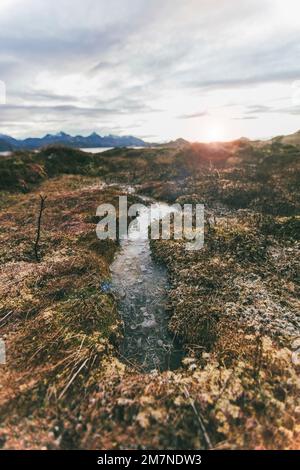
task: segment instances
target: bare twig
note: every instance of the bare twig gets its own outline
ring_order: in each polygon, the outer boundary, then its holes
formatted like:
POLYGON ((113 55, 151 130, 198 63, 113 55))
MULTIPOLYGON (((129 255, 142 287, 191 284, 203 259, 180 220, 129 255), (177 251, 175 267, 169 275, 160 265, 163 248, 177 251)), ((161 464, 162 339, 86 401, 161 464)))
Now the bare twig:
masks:
POLYGON ((58 398, 58 400, 60 400, 66 392, 77 376, 84 367, 88 361, 89 359, 88 357, 81 365, 74 375, 72 377, 64 389, 61 393, 58 398))
POLYGON ((218 402, 222 396, 230 382, 230 381, 234 375, 235 371, 235 368, 234 368, 225 382, 220 392, 215 400, 213 404, 214 409, 215 408, 218 402))
POLYGON ((256 383, 258 383, 260 370, 261 370, 262 361, 263 353, 262 341, 262 337, 261 335, 257 337, 257 342, 256 347, 254 364, 253 369, 253 375, 256 381, 256 383))
MULTIPOLYGON (((5 316, 0 319, 0 323, 5 322, 5 321, 13 312, 14 311, 9 311, 11 312, 8 312, 5 316)), ((1 327, 4 325, 0 325, 1 327)))
POLYGON ((206 444, 207 449, 212 449, 213 447, 212 443, 209 436, 204 424, 204 422, 199 410, 198 411, 196 407, 194 401, 190 395, 188 390, 187 389, 185 385, 183 388, 184 393, 186 397, 189 401, 192 408, 196 416, 199 423, 202 434, 206 444))
POLYGON ((37 222, 37 231, 36 238, 34 246, 34 250, 36 261, 39 261, 38 247, 40 238, 41 226, 42 214, 45 207, 45 202, 47 198, 47 196, 44 196, 40 195, 40 207, 39 214, 37 222))

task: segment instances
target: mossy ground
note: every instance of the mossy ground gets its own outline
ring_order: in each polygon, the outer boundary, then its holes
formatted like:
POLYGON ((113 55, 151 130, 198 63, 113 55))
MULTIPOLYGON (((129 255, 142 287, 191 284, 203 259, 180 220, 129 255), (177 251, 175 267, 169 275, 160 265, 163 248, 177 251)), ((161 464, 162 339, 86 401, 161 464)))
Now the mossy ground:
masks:
POLYGON ((299 215, 298 180, 299 151, 294 147, 277 145, 261 149, 237 142, 213 147, 197 145, 181 149, 115 150, 101 156, 58 148, 45 149, 39 154, 20 154, 0 161, 2 173, 1 226, 0 318, 1 336, 5 339, 8 356, 7 366, 1 366, 0 389, 1 427, 0 442, 1 448, 86 448, 253 448, 300 448, 299 370, 292 360, 291 342, 299 333, 297 270, 299 215), (177 370, 144 374, 122 363, 118 355, 118 345, 123 333, 114 297, 101 289, 101 283, 109 278, 109 265, 118 246, 117 242, 100 242, 95 236, 95 211, 100 202, 117 202, 118 188, 101 186, 98 178, 138 185, 139 191, 172 202, 205 202, 208 215, 204 249, 187 254, 182 241, 154 241, 152 247, 154 256, 167 266, 172 286, 169 298, 171 317, 169 327, 182 343, 185 353, 182 367, 177 370), (40 194, 48 195, 43 215, 39 262, 35 261, 33 249, 40 194))

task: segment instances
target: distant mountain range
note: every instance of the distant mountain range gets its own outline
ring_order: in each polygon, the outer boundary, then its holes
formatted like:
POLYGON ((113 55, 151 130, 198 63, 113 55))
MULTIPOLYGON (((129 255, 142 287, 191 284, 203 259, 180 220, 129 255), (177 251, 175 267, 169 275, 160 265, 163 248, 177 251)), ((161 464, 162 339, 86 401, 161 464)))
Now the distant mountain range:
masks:
MULTIPOLYGON (((34 150, 51 145, 62 145, 74 148, 119 147, 171 147, 180 149, 191 143, 181 138, 165 143, 148 143, 139 138, 132 136, 114 136, 116 135, 101 136, 95 132, 85 137, 80 135, 72 136, 63 132, 55 134, 48 134, 40 138, 28 138, 19 140, 7 135, 0 134, 0 152, 4 152, 18 150, 34 150)), ((300 130, 290 135, 277 136, 269 140, 255 141, 251 141, 245 137, 237 140, 241 142, 248 142, 257 146, 263 146, 278 142, 279 143, 300 146, 300 130)))
POLYGON ((149 144, 140 139, 133 136, 120 136, 122 137, 111 135, 105 136, 101 136, 94 132, 90 135, 86 137, 78 135, 76 136, 72 136, 61 131, 60 133, 52 135, 53 134, 48 134, 41 138, 31 138, 31 137, 21 140, 19 140, 7 135, 0 134, 0 151, 8 151, 22 149, 32 149, 30 150, 38 149, 45 146, 56 144, 68 146, 74 148, 114 147, 119 147, 134 146, 143 147, 149 146, 149 144))

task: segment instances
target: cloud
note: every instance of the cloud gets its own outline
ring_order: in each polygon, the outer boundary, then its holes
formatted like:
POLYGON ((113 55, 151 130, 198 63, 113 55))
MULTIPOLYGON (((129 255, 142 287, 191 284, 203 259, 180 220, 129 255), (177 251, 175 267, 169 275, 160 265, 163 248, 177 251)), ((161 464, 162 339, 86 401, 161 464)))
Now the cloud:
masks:
POLYGON ((263 105, 256 104, 258 105, 251 105, 247 107, 246 113, 249 114, 258 114, 272 112, 273 110, 274 109, 269 106, 263 105))
POLYGON ((300 114, 300 106, 298 105, 299 106, 282 107, 274 110, 273 112, 275 112, 279 114, 287 114, 293 116, 299 116, 300 114))
POLYGON ((80 133, 82 129, 98 130, 108 127, 142 133, 162 140, 181 136, 195 140, 201 137, 197 119, 201 117, 206 129, 215 120, 244 121, 243 133, 252 132, 251 121, 259 119, 268 135, 270 131, 266 118, 277 113, 290 117, 287 126, 295 125, 299 110, 285 102, 277 109, 272 102, 288 96, 291 82, 300 78, 300 57, 299 2, 292 0, 257 0, 230 0, 223 2, 216 0, 190 0, 186 3, 179 0, 93 0, 61 0, 57 2, 46 2, 42 0, 11 0, 0 3, 0 80, 5 81, 7 90, 7 107, 1 106, 1 132, 14 128, 19 134, 43 132, 47 125, 51 131, 74 130, 80 133), (237 103, 238 111, 223 107, 226 101, 237 103), (133 125, 142 122, 141 127, 133 125))
MULTIPOLYGON (((293 105, 286 107, 273 107, 261 105, 252 105, 254 106, 249 106, 245 112, 245 113, 249 115, 250 116, 245 116, 244 118, 248 117, 249 119, 252 118, 251 114, 255 115, 260 114, 280 114, 299 115, 300 113, 300 105, 297 106, 293 105)), ((254 117, 257 118, 257 116, 254 117)))
POLYGON ((208 115, 208 112, 206 111, 200 111, 202 112, 198 112, 187 114, 177 115, 178 119, 189 119, 200 118, 208 115))
POLYGON ((249 87, 249 86, 275 82, 291 82, 300 78, 300 67, 294 70, 270 71, 272 72, 267 71, 263 75, 259 69, 256 75, 246 76, 244 77, 239 75, 240 70, 235 77, 227 77, 220 79, 192 79, 187 78, 182 80, 182 85, 193 88, 220 89, 224 89, 249 87))
POLYGON ((235 117, 232 119, 237 120, 255 120, 259 118, 256 116, 243 116, 241 117, 235 117))

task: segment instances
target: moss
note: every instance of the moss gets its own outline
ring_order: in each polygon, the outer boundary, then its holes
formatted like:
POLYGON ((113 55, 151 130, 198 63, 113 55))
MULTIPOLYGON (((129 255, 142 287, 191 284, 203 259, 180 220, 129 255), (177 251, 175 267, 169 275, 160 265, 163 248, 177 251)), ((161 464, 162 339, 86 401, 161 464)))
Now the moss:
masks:
POLYGON ((299 173, 298 150, 278 144, 261 148, 240 141, 215 146, 195 145, 182 148, 142 149, 115 149, 104 154, 92 155, 70 149, 52 147, 37 154, 19 153, 0 161, 2 194, 1 211, 1 262, 0 285, 1 331, 7 343, 8 364, 2 367, 0 381, 0 406, 2 418, 0 445, 5 448, 88 448, 197 449, 206 447, 254 449, 299 448, 299 393, 297 382, 297 368, 291 360, 291 342, 297 333, 297 243, 299 200, 299 173), (185 252, 184 241, 158 240, 151 243, 153 255, 167 266, 171 285, 169 296, 170 329, 180 340, 186 355, 179 370, 142 374, 120 361, 118 348, 122 329, 114 298, 99 287, 109 278, 109 265, 118 247, 118 242, 97 240, 95 236, 95 207, 102 202, 116 202, 120 189, 101 186, 99 179, 136 184, 140 192, 172 202, 205 203, 207 215, 204 249, 196 252, 185 252), (39 263, 34 262, 33 249, 39 193, 48 195, 42 226, 39 263), (210 445, 204 437, 199 424, 199 415, 209 435, 210 445))

